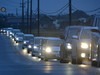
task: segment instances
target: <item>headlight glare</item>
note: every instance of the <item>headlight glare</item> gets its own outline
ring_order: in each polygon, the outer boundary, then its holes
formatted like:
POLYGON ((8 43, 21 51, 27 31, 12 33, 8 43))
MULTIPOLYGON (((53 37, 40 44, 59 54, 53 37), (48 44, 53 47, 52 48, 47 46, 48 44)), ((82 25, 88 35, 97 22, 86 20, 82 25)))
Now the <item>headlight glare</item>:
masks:
POLYGON ((86 43, 81 43, 81 48, 86 48, 84 49, 88 48, 88 44, 86 43))
POLYGON ((81 53, 81 57, 85 58, 83 57, 85 57, 85 53, 81 53))
POLYGON ((28 48, 32 48, 32 46, 30 45, 28 45, 28 48))
POLYGON ((37 49, 37 46, 34 46, 35 49, 37 49))
POLYGON ((16 40, 19 40, 17 37, 16 40))
POLYGON ((46 48, 46 52, 51 52, 51 49, 50 48, 46 48))
POLYGON ((67 49, 72 49, 72 45, 70 43, 66 43, 67 49))
POLYGON ((26 44, 26 41, 24 41, 24 44, 26 44))

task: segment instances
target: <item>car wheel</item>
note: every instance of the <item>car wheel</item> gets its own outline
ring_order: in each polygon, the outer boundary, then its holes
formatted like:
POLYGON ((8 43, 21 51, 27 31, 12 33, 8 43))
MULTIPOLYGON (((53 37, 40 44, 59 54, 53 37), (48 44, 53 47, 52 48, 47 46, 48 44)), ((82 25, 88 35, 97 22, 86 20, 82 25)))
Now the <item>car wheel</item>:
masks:
POLYGON ((27 53, 30 53, 29 49, 28 51, 27 49, 27 53))
POLYGON ((63 59, 60 59, 60 63, 63 63, 63 59))
POLYGON ((76 64, 76 59, 72 58, 72 62, 71 60, 72 64, 76 64))
POLYGON ((48 61, 47 57, 46 59, 45 57, 45 61, 48 61))
POLYGON ((41 60, 44 60, 44 58, 41 58, 41 60))
POLYGON ((92 61, 91 64, 93 66, 97 66, 97 62, 96 61, 92 61))
POLYGON ((79 57, 77 59, 77 64, 82 64, 82 59, 83 58, 79 57))

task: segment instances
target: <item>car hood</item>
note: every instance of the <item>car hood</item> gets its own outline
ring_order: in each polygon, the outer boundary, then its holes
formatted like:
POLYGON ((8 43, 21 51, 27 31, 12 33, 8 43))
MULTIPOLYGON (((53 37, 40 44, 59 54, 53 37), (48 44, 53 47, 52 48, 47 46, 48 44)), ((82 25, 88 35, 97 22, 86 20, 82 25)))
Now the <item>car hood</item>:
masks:
POLYGON ((48 47, 53 51, 60 51, 60 46, 55 46, 53 47, 48 47))

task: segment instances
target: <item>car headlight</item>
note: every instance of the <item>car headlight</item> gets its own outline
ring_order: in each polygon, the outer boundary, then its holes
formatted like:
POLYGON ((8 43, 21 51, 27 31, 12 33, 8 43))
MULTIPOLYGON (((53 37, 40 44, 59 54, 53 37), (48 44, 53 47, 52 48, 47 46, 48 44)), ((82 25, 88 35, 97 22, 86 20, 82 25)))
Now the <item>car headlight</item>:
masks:
POLYGON ((9 33, 12 34, 12 32, 9 33))
POLYGON ((36 49, 39 47, 35 46, 33 47, 36 49))
POLYGON ((24 41, 24 44, 26 44, 26 41, 24 41))
POLYGON ((16 38, 16 40, 19 40, 19 38, 16 38))
POLYGON ((70 43, 66 43, 67 49, 72 49, 72 45, 70 43))
POLYGON ((81 53, 81 57, 85 57, 85 53, 81 53))
POLYGON ((28 48, 32 48, 32 46, 30 45, 28 45, 28 48))
POLYGON ((81 48, 86 48, 84 49, 88 48, 88 44, 86 43, 81 43, 81 48))
POLYGON ((5 30, 2 31, 5 32, 5 30))
POLYGON ((51 49, 50 48, 46 48, 46 52, 51 52, 51 49))

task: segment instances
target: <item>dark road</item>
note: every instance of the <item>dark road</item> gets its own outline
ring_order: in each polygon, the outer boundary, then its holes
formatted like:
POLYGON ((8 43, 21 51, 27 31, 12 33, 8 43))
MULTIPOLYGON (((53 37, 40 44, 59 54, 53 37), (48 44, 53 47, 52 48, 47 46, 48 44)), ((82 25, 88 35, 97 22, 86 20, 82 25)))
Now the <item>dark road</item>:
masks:
MULTIPOLYGON (((82 65, 75 65, 63 63, 64 64, 62 64, 58 62, 60 61, 56 60, 57 61, 53 60, 46 62, 42 60, 40 60, 37 58, 29 56, 26 53, 25 57, 27 57, 31 59, 32 57, 33 59, 33 61, 29 60, 25 58, 24 57, 22 53, 22 55, 17 52, 18 51, 15 49, 22 50, 20 48, 20 46, 16 46, 16 48, 11 44, 14 44, 12 40, 11 40, 4 34, 0 34, 0 75, 41 75, 39 74, 44 75, 48 74, 51 75, 98 75, 96 74, 100 75, 99 74, 90 70, 86 70, 89 69, 90 67, 90 69, 94 68, 89 65, 83 65, 83 68, 79 66, 82 66, 82 65), (85 67, 88 69, 84 69, 85 67)), ((99 72, 99 68, 95 68, 98 70, 99 72)), ((23 53, 23 50, 22 51, 23 53)))

